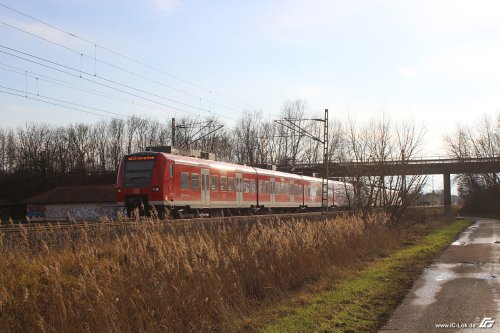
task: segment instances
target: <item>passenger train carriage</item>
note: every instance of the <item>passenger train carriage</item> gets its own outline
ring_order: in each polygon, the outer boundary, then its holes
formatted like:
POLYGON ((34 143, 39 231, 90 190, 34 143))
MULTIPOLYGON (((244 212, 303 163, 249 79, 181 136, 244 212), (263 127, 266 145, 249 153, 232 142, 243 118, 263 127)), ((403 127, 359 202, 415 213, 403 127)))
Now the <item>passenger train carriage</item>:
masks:
MULTIPOLYGON (((283 210, 320 208, 322 204, 321 189, 322 179, 216 161, 157 152, 148 151, 124 156, 120 165, 117 178, 117 202, 127 208, 128 216, 136 207, 146 212, 154 206, 160 214, 203 213, 225 210, 235 212, 265 210, 283 210)), ((329 181, 328 205, 332 207, 337 206, 347 206, 346 185, 341 182, 329 181)))

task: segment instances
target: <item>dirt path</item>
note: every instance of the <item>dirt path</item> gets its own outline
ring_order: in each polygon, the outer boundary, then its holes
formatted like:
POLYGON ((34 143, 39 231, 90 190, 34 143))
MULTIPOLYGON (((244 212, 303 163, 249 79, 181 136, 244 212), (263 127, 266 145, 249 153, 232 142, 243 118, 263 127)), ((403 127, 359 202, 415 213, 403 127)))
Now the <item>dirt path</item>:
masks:
POLYGON ((429 267, 423 273, 384 327, 379 331, 384 333, 395 332, 500 332, 500 221, 496 220, 477 218, 475 223, 463 232, 457 240, 429 267))

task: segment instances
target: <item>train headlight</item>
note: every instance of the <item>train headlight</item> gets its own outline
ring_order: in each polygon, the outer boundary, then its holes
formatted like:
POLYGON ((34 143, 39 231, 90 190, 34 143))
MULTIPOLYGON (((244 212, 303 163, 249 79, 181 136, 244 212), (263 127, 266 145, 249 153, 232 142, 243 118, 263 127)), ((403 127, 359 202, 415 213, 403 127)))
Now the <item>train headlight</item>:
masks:
POLYGON ((117 188, 117 192, 120 193, 122 192, 122 189, 121 188, 117 188))
POLYGON ((158 187, 152 187, 152 191, 155 192, 159 192, 160 190, 160 188, 158 187))

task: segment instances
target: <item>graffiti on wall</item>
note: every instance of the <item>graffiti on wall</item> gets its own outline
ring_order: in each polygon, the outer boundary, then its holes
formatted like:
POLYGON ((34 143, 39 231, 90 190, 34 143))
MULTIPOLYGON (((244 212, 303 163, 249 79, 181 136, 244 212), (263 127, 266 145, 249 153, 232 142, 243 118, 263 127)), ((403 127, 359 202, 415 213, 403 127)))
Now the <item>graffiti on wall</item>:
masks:
POLYGON ((61 204, 57 205, 29 205, 27 208, 27 216, 32 220, 72 220, 70 219, 93 221, 103 217, 116 218, 123 208, 113 204, 80 204, 68 205, 61 204))
POLYGON ((46 210, 45 206, 41 205, 28 205, 27 208, 27 216, 30 220, 35 221, 44 220, 45 216, 46 210))

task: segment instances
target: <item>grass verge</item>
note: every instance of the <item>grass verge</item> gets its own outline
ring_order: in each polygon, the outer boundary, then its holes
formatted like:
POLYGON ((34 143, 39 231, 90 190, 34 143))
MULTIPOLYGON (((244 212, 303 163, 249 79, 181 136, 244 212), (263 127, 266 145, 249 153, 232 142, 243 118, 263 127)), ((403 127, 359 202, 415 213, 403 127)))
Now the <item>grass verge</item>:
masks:
POLYGON ((314 297, 307 305, 291 309, 279 309, 282 313, 290 313, 260 331, 269 333, 274 332, 373 332, 382 325, 398 304, 418 275, 438 253, 448 246, 453 239, 472 222, 467 220, 460 220, 438 229, 423 238, 415 244, 395 252, 391 255, 373 263, 364 269, 340 280, 336 286, 330 290, 321 293, 314 297))

